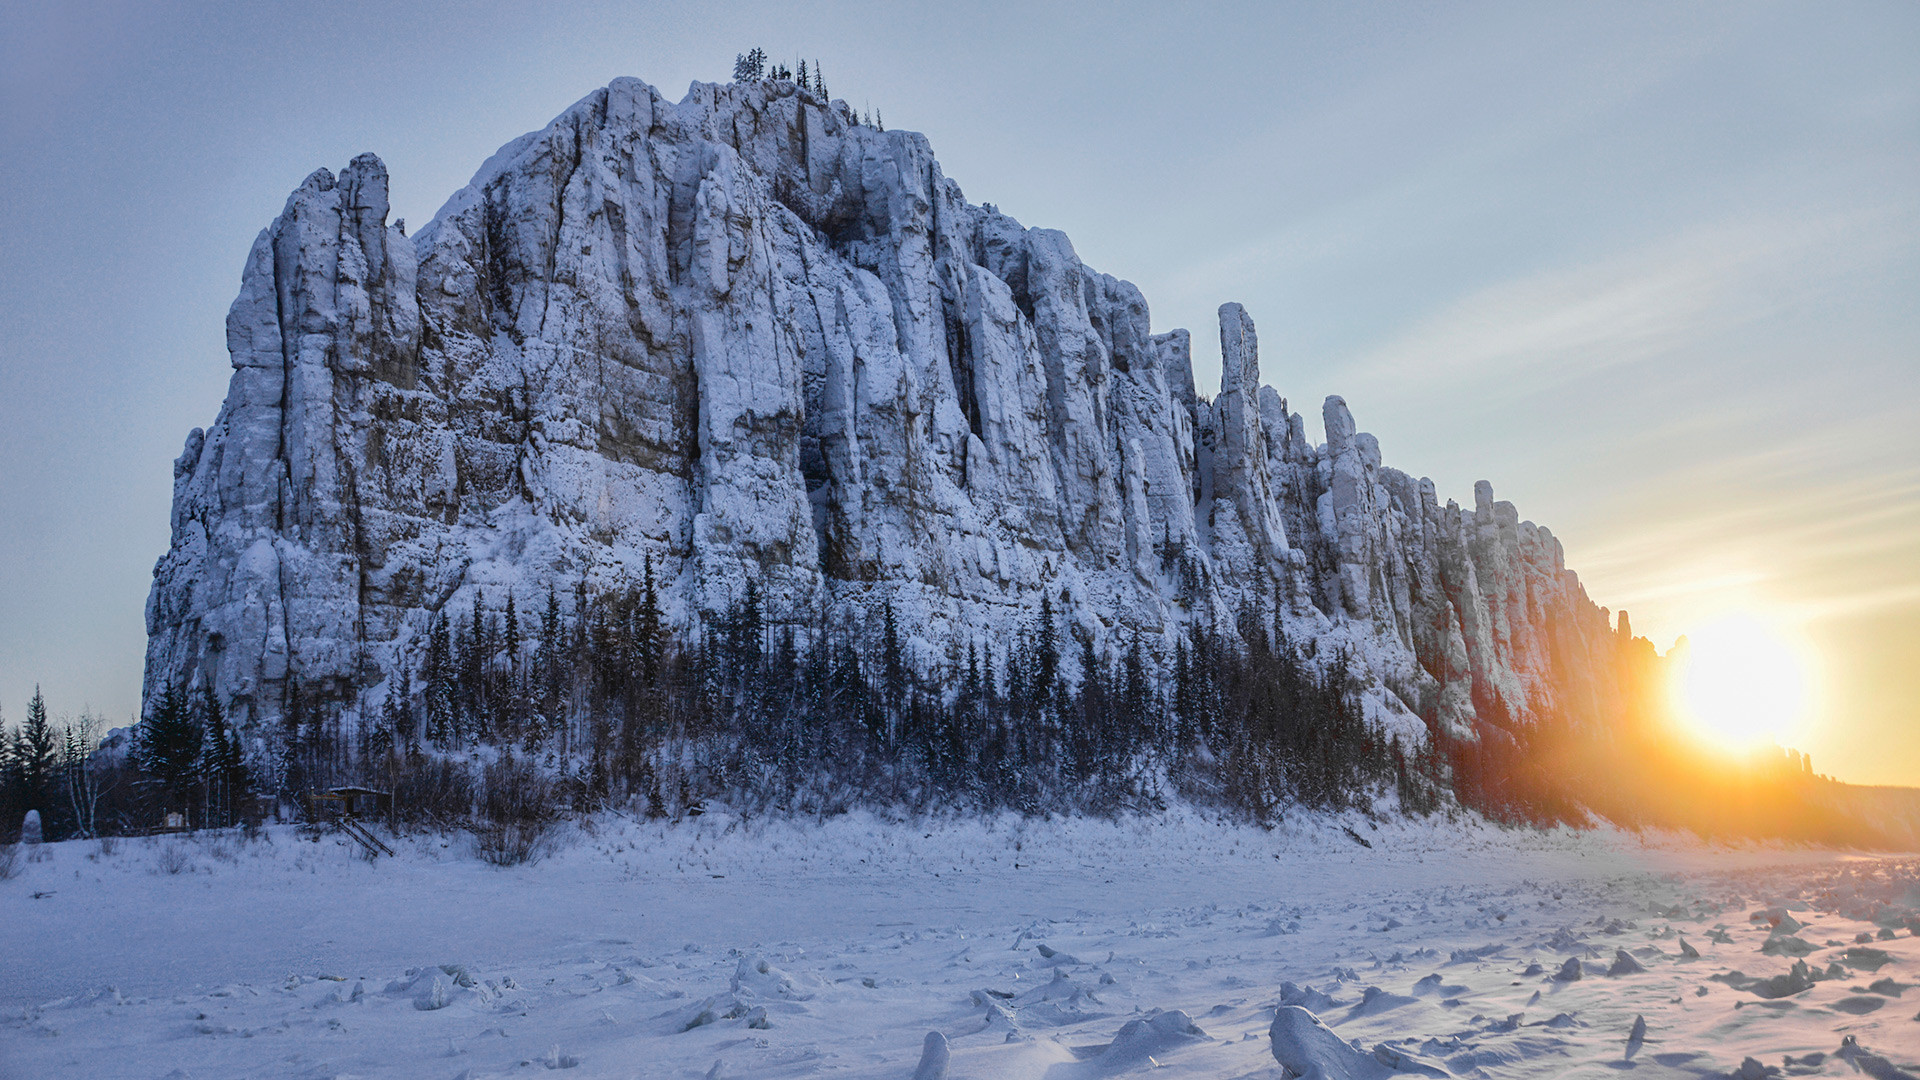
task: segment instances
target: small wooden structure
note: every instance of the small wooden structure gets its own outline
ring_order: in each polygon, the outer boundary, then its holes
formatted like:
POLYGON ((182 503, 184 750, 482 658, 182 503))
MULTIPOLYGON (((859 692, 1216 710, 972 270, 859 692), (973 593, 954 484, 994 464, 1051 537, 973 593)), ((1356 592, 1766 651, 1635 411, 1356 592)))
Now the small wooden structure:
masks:
POLYGON ((380 840, 366 827, 365 821, 386 818, 390 829, 395 829, 393 793, 357 786, 343 786, 307 794, 309 820, 316 823, 325 822, 352 838, 376 858, 379 854, 394 855, 393 850, 380 840))

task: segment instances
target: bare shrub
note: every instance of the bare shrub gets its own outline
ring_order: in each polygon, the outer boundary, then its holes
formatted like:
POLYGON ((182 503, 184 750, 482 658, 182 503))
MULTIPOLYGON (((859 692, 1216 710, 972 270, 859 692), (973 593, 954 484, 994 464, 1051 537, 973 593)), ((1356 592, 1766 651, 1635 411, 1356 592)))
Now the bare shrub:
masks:
POLYGON ((476 794, 472 774, 463 763, 435 757, 421 757, 394 776, 392 791, 398 816, 410 824, 441 828, 455 827, 466 821, 473 812, 476 794))
POLYGON ((211 834, 200 837, 200 847, 214 860, 230 863, 238 863, 237 847, 232 837, 224 834, 211 834))
POLYGON ((175 843, 166 843, 160 847, 154 863, 156 873, 172 875, 190 871, 193 866, 192 859, 183 846, 175 843))
POLYGON ((7 880, 16 876, 19 872, 19 845, 14 843, 0 843, 0 880, 7 880))
POLYGON ((556 804, 558 793, 555 782, 529 763, 507 756, 485 767, 479 818, 474 827, 477 855, 494 866, 512 866, 535 861, 546 853, 558 815, 556 804))

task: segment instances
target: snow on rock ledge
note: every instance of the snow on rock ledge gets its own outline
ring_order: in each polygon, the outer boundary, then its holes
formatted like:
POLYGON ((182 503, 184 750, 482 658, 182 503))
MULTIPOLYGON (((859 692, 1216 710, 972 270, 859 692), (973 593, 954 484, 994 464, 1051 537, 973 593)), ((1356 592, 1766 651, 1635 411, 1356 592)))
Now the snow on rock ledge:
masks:
POLYGON ((633 587, 650 558, 678 625, 725 608, 758 580, 769 616, 801 627, 859 623, 884 596, 900 608, 921 671, 952 671, 970 639, 1001 637, 1031 619, 1044 595, 1103 651, 1201 622, 1231 635, 1243 610, 1267 614, 1292 641, 1355 656, 1375 719, 1409 739, 1425 738, 1425 718, 1463 737, 1551 714, 1579 724, 1602 721, 1619 701, 1619 636, 1585 595, 1556 541, 1479 485, 1473 510, 1438 504, 1432 483, 1390 469, 1338 397, 1325 404, 1326 446, 1308 444, 1304 420, 1261 378, 1253 319, 1236 303, 1220 308, 1224 382, 1212 401, 1195 394, 1187 331, 1152 335, 1146 301, 1133 285, 1083 266, 1066 237, 967 202, 920 134, 849 125, 838 110, 785 82, 694 86, 677 105, 640 81, 621 78, 498 152, 416 237, 387 222, 387 170, 372 154, 308 177, 254 244, 226 328, 234 375, 220 416, 176 460, 171 549, 155 567, 145 689, 207 684, 245 727, 277 720, 291 694, 352 707, 402 664, 417 667, 431 619, 486 598, 633 587))

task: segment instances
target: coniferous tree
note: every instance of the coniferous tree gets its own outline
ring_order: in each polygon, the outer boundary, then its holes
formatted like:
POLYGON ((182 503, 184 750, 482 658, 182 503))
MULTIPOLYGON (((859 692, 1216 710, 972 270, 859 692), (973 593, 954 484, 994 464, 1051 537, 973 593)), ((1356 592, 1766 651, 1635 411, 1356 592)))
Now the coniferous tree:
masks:
POLYGON ((659 678, 662 659, 662 624, 651 553, 645 556, 642 599, 636 622, 636 652, 643 686, 650 689, 655 686, 659 678))
POLYGON ((1043 710, 1049 707, 1059 695, 1059 646, 1053 618, 1053 608, 1050 595, 1043 592, 1035 650, 1034 686, 1033 697, 1035 706, 1043 710))
POLYGON ((164 690, 148 717, 140 726, 139 736, 134 749, 137 767, 153 790, 163 812, 174 810, 189 811, 202 740, 187 695, 178 688, 170 687, 164 690))
POLYGON ((409 694, 402 690, 403 676, 388 678, 387 690, 378 718, 369 731, 363 748, 366 767, 377 770, 396 748, 406 745, 406 737, 399 732, 402 711, 410 711, 409 694))
POLYGON ((202 747, 198 766, 206 794, 206 814, 203 823, 213 827, 232 825, 244 816, 252 798, 250 775, 237 737, 223 716, 211 690, 203 690, 200 696, 199 721, 202 732, 202 747))
POLYGON ((16 736, 10 734, 4 718, 4 710, 0 708, 0 814, 4 814, 0 822, 10 822, 18 811, 18 803, 23 794, 18 767, 18 756, 16 752, 16 736))
POLYGON ((463 731, 477 738, 483 736, 487 730, 488 695, 486 687, 490 644, 484 606, 484 592, 476 588, 469 619, 470 627, 461 653, 460 678, 464 708, 461 720, 463 731))
POLYGON ((750 82, 760 80, 764 75, 766 63, 766 53, 756 46, 747 53, 737 55, 733 75, 734 82, 750 82))
POLYGON ((1140 631, 1136 628, 1123 662, 1120 708, 1126 738, 1136 744, 1150 744, 1155 741, 1158 733, 1150 729, 1152 710, 1149 702, 1152 692, 1147 678, 1140 631))
POLYGON ((502 644, 505 651, 510 669, 516 665, 520 644, 520 633, 514 595, 510 590, 506 603, 503 624, 503 637, 502 644))
POLYGON ((897 715, 903 704, 907 691, 907 673, 895 610, 889 598, 883 601, 882 614, 882 695, 889 713, 897 715))
POLYGON ((817 97, 824 101, 830 101, 827 88, 824 82, 822 67, 820 61, 816 58, 813 68, 813 89, 817 97))
POLYGON ((445 743, 454 737, 454 677, 448 621, 443 611, 435 617, 430 630, 427 655, 423 677, 425 684, 425 702, 427 737, 437 743, 445 743))
POLYGON ((199 823, 202 827, 220 827, 226 823, 220 819, 223 800, 220 784, 222 769, 223 737, 225 730, 221 711, 211 686, 203 686, 189 697, 194 727, 200 739, 194 763, 194 776, 200 808, 199 823))
POLYGON ((15 753, 16 766, 28 809, 42 809, 44 815, 51 807, 52 782, 57 764, 57 739, 48 718, 44 698, 38 685, 28 706, 27 715, 18 737, 15 753))

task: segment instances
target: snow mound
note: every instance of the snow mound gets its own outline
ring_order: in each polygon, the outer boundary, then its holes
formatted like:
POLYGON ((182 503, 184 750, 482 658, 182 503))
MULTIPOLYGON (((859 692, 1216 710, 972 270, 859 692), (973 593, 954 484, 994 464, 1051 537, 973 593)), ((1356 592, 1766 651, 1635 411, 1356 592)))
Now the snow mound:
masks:
POLYGON ((1409 1005, 1418 1003, 1419 998, 1391 993, 1379 987, 1370 985, 1364 988, 1361 1000, 1349 1010, 1346 1019, 1350 1021, 1357 1018, 1375 1016, 1409 1005))
POLYGON ((1121 1027, 1114 1040, 1101 1050, 1095 1060, 1102 1072, 1118 1072, 1167 1054, 1184 1046, 1210 1040, 1210 1036, 1196 1025, 1184 1011, 1175 1010, 1159 1013, 1144 1019, 1131 1020, 1121 1027))
POLYGON ((1297 1006, 1283 1006, 1278 1011, 1269 1032, 1272 1052, 1286 1075, 1304 1080, 1376 1080, 1398 1074, 1446 1077, 1451 1075, 1441 1068, 1383 1045, 1369 1053, 1345 1041, 1313 1013, 1297 1006))
POLYGON ((792 977, 763 958, 742 956, 730 981, 730 989, 735 994, 776 1000, 799 1001, 811 1000, 814 994, 802 989, 792 977))
POLYGON ((1426 997, 1430 996, 1453 997, 1469 992, 1468 986, 1457 984, 1444 984, 1439 973, 1433 973, 1415 982, 1410 992, 1416 997, 1426 997))

